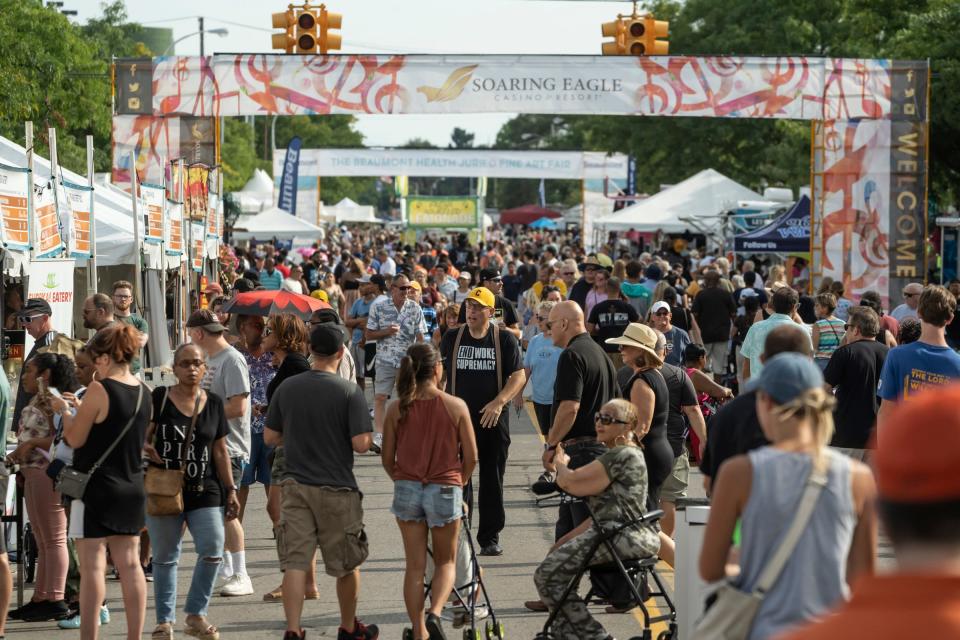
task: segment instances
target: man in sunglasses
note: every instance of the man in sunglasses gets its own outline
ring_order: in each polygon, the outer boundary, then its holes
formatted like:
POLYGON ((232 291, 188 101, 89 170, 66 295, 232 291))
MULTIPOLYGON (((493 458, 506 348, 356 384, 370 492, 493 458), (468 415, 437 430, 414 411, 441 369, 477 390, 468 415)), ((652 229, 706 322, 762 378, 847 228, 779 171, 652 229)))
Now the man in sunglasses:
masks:
MULTIPOLYGON (((25 330, 34 340, 34 344, 30 351, 24 359, 24 365, 37 354, 39 350, 50 345, 56 337, 57 333, 53 330, 52 319, 52 311, 48 302, 40 298, 30 298, 16 315, 19 326, 25 330)), ((15 432, 18 430, 21 413, 34 395, 26 392, 22 384, 18 384, 12 425, 15 432)), ((21 369, 21 375, 25 367, 21 369)))
POLYGON ((904 302, 893 309, 890 314, 898 323, 909 317, 918 318, 917 308, 918 309, 920 295, 923 291, 923 285, 920 283, 908 283, 902 291, 904 302))
POLYGON ((379 453, 382 437, 386 402, 393 392, 400 363, 410 345, 423 339, 422 328, 424 321, 423 314, 419 303, 409 297, 411 285, 407 276, 401 273, 394 278, 391 284, 389 297, 378 298, 370 306, 365 333, 366 341, 376 341, 377 347, 375 363, 376 371, 374 382, 374 415, 375 429, 373 451, 379 453))
MULTIPOLYGON (((481 270, 479 276, 481 286, 492 292, 495 301, 493 317, 501 330, 506 330, 519 340, 522 334, 519 325, 519 317, 512 303, 501 295, 503 288, 502 278, 498 270, 487 268, 481 270)), ((460 324, 466 324, 466 305, 461 305, 459 320, 460 324)))
POLYGON ((672 311, 669 304, 664 301, 657 301, 651 308, 651 327, 663 333, 666 340, 666 352, 664 361, 675 366, 681 366, 683 362, 683 355, 687 345, 693 342, 686 331, 672 325, 672 311))

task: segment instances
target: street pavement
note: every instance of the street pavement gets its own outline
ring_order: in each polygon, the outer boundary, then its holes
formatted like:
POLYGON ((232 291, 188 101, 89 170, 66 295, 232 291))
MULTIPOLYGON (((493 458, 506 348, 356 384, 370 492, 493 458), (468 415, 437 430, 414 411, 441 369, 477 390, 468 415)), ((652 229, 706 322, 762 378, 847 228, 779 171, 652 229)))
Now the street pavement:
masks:
MULTIPOLYGON (((542 448, 529 411, 525 411, 518 417, 511 407, 512 442, 505 481, 506 528, 501 537, 504 554, 496 558, 480 557, 486 585, 498 618, 502 619, 508 639, 533 638, 542 626, 547 615, 529 612, 522 603, 537 596, 531 576, 553 541, 553 525, 557 508, 537 508, 529 487, 542 471, 540 460, 542 448)), ((404 626, 409 626, 402 598, 403 555, 400 535, 389 509, 393 490, 378 457, 370 454, 356 456, 355 472, 364 495, 365 524, 370 543, 370 557, 361 568, 361 591, 359 615, 365 622, 380 626, 382 638, 400 640, 404 626)), ((279 585, 280 577, 270 523, 266 513, 264 494, 257 485, 251 492, 244 523, 246 535, 247 565, 257 593, 246 597, 227 598, 215 596, 210 607, 210 621, 219 627, 223 639, 258 640, 282 637, 285 628, 282 604, 261 602, 263 594, 279 585)), ((318 580, 321 600, 305 602, 303 624, 309 637, 336 637, 339 620, 333 579, 325 575, 320 564, 318 580)), ((28 623, 8 621, 8 638, 79 638, 79 631, 58 630, 55 623, 28 623)), ((101 638, 125 638, 125 624, 119 581, 107 578, 107 598, 113 620, 102 629, 101 638)), ((595 606, 593 611, 612 635, 623 640, 639 634, 642 626, 634 614, 607 615, 595 606)), ((179 574, 177 638, 186 637, 182 632, 183 615, 182 608, 196 556, 189 541, 185 539, 179 574)), ((155 626, 152 584, 148 584, 146 638, 155 626)), ((447 638, 462 638, 462 632, 445 623, 447 638)), ((667 584, 673 585, 673 573, 661 563, 667 584)), ((654 638, 664 626, 654 626, 654 638)), ((699 486, 699 475, 692 484, 699 486)))

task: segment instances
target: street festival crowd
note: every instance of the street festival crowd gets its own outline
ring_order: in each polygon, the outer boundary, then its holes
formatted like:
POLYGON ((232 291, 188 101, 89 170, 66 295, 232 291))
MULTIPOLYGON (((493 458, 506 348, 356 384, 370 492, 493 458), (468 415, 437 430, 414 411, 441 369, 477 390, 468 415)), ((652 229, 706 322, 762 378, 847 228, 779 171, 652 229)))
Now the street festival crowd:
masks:
MULTIPOLYGON (((677 502, 688 494, 692 468, 699 467, 711 506, 698 568, 704 581, 723 584, 692 638, 960 637, 960 397, 959 280, 945 286, 910 283, 893 309, 873 290, 854 295, 826 277, 813 292, 805 263, 763 264, 688 248, 681 239, 647 246, 631 231, 587 254, 574 233, 495 228, 478 246, 462 235, 430 236, 411 246, 391 231, 332 228, 311 248, 294 252, 268 243, 224 249, 217 280, 207 284, 186 323, 186 337, 170 363, 175 384, 149 389, 138 375, 142 350, 154 331, 132 307, 134 287, 124 280, 84 301, 83 326, 96 332, 85 344, 53 332, 50 306, 41 299, 21 300, 13 288, 6 298, 6 328, 22 327, 35 339, 13 397, 0 375, 0 410, 15 404, 8 467, 17 471, 39 556, 32 599, 11 611, 8 554, 0 552, 0 639, 7 620, 51 621, 93 640, 110 618, 103 581, 112 571, 119 577, 129 640, 142 637, 150 581, 155 601, 154 640, 176 637, 178 559, 187 529, 197 552, 180 628, 190 638, 218 639, 211 596, 252 596, 244 549, 245 504, 259 482, 266 492, 283 580, 262 600, 283 603, 288 639, 307 637, 301 625, 302 601, 317 598, 317 548, 326 574, 335 578, 341 620, 337 638, 377 638, 379 629, 359 618, 359 574, 368 552, 360 488, 353 472, 354 455, 377 453, 394 485, 393 507, 406 559, 402 591, 411 626, 404 638, 444 638, 443 607, 451 607, 463 526, 471 526, 480 556, 500 556, 505 543, 504 476, 511 443, 509 414, 529 401, 544 443, 540 484, 571 496, 558 506, 553 545, 531 577, 531 611, 556 611, 551 638, 610 638, 577 591, 563 593, 581 563, 610 561, 607 546, 587 557, 603 526, 640 520, 611 539, 622 558, 658 558, 673 566, 677 502), (260 291, 306 295, 327 303, 308 316, 295 309, 268 316, 230 312, 232 299, 260 291), (891 574, 875 574, 878 529, 892 542, 897 567, 891 574), (730 598, 733 591, 749 597, 752 607, 730 598)), ((608 613, 633 608, 610 598, 608 613)))

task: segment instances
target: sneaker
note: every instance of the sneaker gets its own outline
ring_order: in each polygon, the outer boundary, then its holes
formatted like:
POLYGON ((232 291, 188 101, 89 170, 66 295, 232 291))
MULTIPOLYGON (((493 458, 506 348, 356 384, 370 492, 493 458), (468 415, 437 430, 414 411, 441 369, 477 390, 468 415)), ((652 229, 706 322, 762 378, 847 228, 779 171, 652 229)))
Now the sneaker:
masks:
POLYGON ((233 574, 224 584, 219 595, 225 597, 246 596, 254 593, 252 582, 248 575, 233 574))
POLYGON ((27 613, 42 603, 40 602, 29 601, 19 608, 9 611, 7 615, 8 619, 18 620, 22 619, 23 615, 27 613))
POLYGON ((152 572, 152 560, 146 565, 142 567, 142 568, 146 582, 153 582, 154 578, 152 572))
POLYGON ((58 601, 46 601, 37 603, 34 607, 22 614, 21 620, 25 622, 42 622, 54 620, 60 620, 67 617, 70 613, 69 607, 63 599, 58 601))
POLYGON ((442 623, 440 617, 432 613, 427 613, 425 617, 425 624, 428 632, 429 640, 446 640, 446 637, 442 627, 442 623))
POLYGON ((537 600, 525 601, 524 603, 524 607, 532 611, 539 612, 546 612, 550 609, 542 600, 538 599, 537 600))
POLYGON ((376 640, 379 636, 379 630, 377 626, 372 624, 368 625, 363 624, 359 619, 355 619, 354 624, 355 629, 351 632, 347 631, 341 627, 338 630, 337 640, 376 640))
POLYGON ((500 556, 503 554, 503 550, 498 543, 494 542, 489 544, 482 547, 478 555, 485 556, 500 556))
POLYGON ((304 640, 306 637, 306 633, 303 628, 299 633, 294 631, 287 630, 284 635, 283 640, 304 640))
POLYGON ((381 433, 376 433, 376 431, 373 435, 373 441, 370 448, 371 452, 377 455, 381 455, 381 451, 382 441, 383 437, 381 433))
MULTIPOLYGON (((57 626, 61 629, 79 629, 81 625, 81 618, 79 612, 73 611, 70 616, 59 621, 57 626)), ((105 604, 100 610, 100 621, 101 625, 105 625, 109 623, 111 619, 109 610, 105 604)))

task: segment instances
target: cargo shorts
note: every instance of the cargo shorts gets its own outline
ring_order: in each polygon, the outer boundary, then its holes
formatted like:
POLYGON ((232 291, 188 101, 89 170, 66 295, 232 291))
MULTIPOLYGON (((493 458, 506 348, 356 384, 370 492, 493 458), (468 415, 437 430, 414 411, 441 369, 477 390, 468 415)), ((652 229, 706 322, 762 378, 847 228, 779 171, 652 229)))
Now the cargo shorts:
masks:
POLYGON ((315 549, 319 546, 326 573, 337 578, 348 575, 361 565, 368 557, 369 549, 363 523, 362 496, 359 491, 344 487, 315 486, 302 484, 288 477, 282 483, 282 512, 277 534, 284 570, 294 570, 307 571, 311 566, 315 549))

